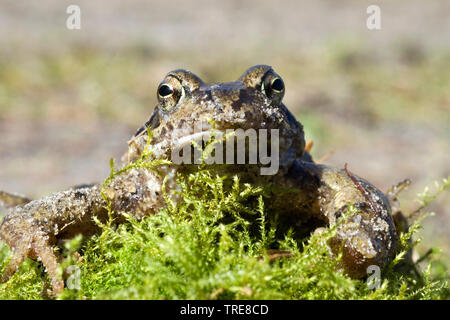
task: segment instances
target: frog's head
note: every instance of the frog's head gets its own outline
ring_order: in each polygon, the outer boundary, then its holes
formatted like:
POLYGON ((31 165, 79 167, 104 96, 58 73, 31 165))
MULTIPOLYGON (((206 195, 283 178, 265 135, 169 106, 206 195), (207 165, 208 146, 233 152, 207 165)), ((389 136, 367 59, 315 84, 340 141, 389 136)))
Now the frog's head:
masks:
POLYGON ((213 122, 215 132, 230 129, 256 129, 267 129, 267 133, 276 128, 279 134, 280 165, 292 161, 294 157, 300 157, 304 149, 304 135, 302 126, 287 109, 282 102, 285 91, 284 81, 270 66, 258 65, 247 70, 238 80, 233 82, 206 84, 196 75, 188 71, 180 69, 168 73, 157 89, 158 104, 155 108, 150 118, 143 127, 139 129, 130 143, 129 155, 139 155, 147 139, 147 128, 151 128, 152 134, 151 144, 164 151, 166 157, 169 145, 173 147, 197 139, 203 134, 208 133, 213 122), (201 132, 197 130, 201 123, 201 132))

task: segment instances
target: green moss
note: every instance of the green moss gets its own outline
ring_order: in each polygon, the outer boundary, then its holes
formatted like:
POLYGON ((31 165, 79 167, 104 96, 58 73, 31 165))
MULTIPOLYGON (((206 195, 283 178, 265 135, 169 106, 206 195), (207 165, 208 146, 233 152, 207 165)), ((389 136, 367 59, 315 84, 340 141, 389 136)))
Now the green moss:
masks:
MULTIPOLYGON (((432 276, 431 265, 416 274, 409 271, 398 272, 395 266, 401 260, 408 248, 416 243, 408 241, 420 226, 418 222, 413 225, 409 232, 402 235, 402 250, 394 261, 382 271, 382 286, 376 290, 369 290, 365 281, 352 280, 339 271, 336 258, 330 256, 326 242, 334 233, 335 228, 329 228, 325 233, 312 235, 309 239, 297 239, 289 232, 279 239, 275 237, 277 225, 275 221, 266 215, 264 203, 271 200, 265 197, 263 189, 240 183, 237 177, 219 177, 204 169, 180 178, 182 201, 176 205, 167 197, 167 208, 139 222, 123 212, 129 222, 115 227, 113 222, 103 225, 101 233, 89 239, 76 238, 66 243, 63 252, 63 269, 75 264, 81 272, 80 290, 66 289, 59 298, 66 299, 449 299, 448 275, 445 269, 432 276), (265 250, 276 248, 292 251, 293 257, 270 262, 265 250), (81 260, 75 252, 81 253, 81 260)), ((42 286, 41 271, 38 263, 28 260, 9 282, 0 286, 0 299, 39 299, 42 286)), ((8 249, 3 245, 0 249, 0 260, 4 269, 8 255, 8 249)), ((434 197, 423 194, 424 205, 434 197)))
MULTIPOLYGON (((400 234, 400 243, 398 253, 391 263, 382 270, 381 283, 378 289, 370 289, 366 281, 349 279, 338 266, 340 256, 332 256, 327 244, 334 235, 338 225, 357 209, 350 207, 348 213, 342 216, 336 225, 303 239, 296 239, 291 229, 279 238, 277 216, 269 216, 265 209, 265 202, 271 201, 265 189, 247 184, 241 184, 238 177, 219 176, 202 164, 196 172, 177 177, 180 190, 165 194, 166 207, 156 214, 139 221, 126 212, 113 213, 104 189, 116 176, 134 168, 146 168, 155 171, 161 164, 169 164, 166 160, 150 160, 151 151, 146 147, 140 159, 116 171, 112 158, 110 164, 111 172, 103 184, 102 192, 110 218, 106 225, 93 218, 101 228, 101 233, 91 238, 83 239, 80 235, 66 242, 62 251, 63 262, 60 269, 65 271, 66 289, 58 298, 65 299, 450 299, 450 291, 446 266, 434 258, 436 250, 432 249, 414 263, 406 258, 408 251, 414 248, 420 241, 412 238, 421 227, 420 221, 428 215, 422 211, 450 186, 450 178, 444 179, 442 184, 436 183, 436 191, 432 194, 427 187, 419 196, 419 208, 409 216, 413 222, 407 232, 400 234), (293 256, 272 261, 267 252, 271 248, 290 252, 293 256), (126 217, 127 223, 116 225, 113 218, 117 213, 126 217), (172 200, 173 195, 178 195, 180 200, 175 204, 172 200), (420 265, 428 262, 423 272, 420 265)), ((41 299, 42 280, 47 283, 41 265, 28 259, 8 283, 0 285, 0 299, 41 299)), ((0 260, 3 270, 6 266, 9 254, 8 248, 0 243, 0 260)), ((212 139, 206 146, 202 159, 212 150, 208 147, 216 142, 212 139)), ((151 138, 150 129, 149 133, 148 148, 151 138)))

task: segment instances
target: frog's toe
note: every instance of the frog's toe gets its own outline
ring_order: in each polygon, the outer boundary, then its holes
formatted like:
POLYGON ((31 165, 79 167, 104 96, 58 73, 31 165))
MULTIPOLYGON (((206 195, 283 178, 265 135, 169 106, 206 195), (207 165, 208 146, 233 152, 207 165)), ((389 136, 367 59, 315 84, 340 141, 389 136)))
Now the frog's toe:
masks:
POLYGON ((383 246, 371 239, 366 235, 357 234, 345 242, 343 247, 342 264, 347 274, 353 278, 362 278, 367 276, 367 268, 372 265, 375 265, 381 268, 386 264, 387 260, 383 246))
POLYGON ((11 208, 16 206, 25 204, 31 201, 29 198, 16 194, 9 193, 2 191, 0 191, 0 207, 11 208))
POLYGON ((4 271, 0 280, 1 283, 7 282, 16 272, 22 263, 26 258, 28 254, 27 253, 26 247, 22 247, 24 248, 14 249, 13 251, 13 255, 8 265, 4 271))
POLYGON ((61 276, 59 272, 59 264, 56 256, 53 250, 53 246, 49 243, 45 236, 39 236, 32 239, 34 240, 31 247, 31 257, 36 259, 42 262, 49 277, 52 287, 52 294, 57 295, 62 292, 64 288, 64 284, 61 276))
POLYGON ((386 239, 382 239, 362 229, 363 230, 354 230, 351 233, 339 234, 330 241, 332 250, 336 255, 342 248, 342 258, 340 262, 341 265, 347 274, 351 277, 357 279, 363 278, 368 275, 367 271, 369 266, 375 266, 382 268, 387 264, 392 254, 392 242, 386 239))
POLYGON ((7 267, 4 271, 1 278, 1 283, 7 282, 16 272, 26 258, 30 258, 36 260, 41 261, 44 266, 46 271, 49 276, 52 286, 52 290, 54 295, 61 293, 64 288, 62 277, 59 274, 59 266, 56 255, 54 253, 51 244, 46 236, 45 236, 38 233, 33 236, 20 242, 20 245, 12 247, 13 255, 7 267))

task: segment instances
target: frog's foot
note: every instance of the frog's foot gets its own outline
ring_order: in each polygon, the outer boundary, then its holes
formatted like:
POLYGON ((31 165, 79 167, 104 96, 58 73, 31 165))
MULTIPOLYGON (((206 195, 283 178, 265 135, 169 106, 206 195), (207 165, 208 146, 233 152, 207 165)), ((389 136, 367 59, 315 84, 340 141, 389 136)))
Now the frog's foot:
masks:
POLYGON ((46 269, 49 276, 52 287, 52 291, 53 295, 57 295, 61 293, 64 289, 64 283, 62 278, 58 271, 59 271, 59 264, 56 256, 51 245, 45 241, 45 238, 41 238, 36 240, 32 246, 33 250, 33 254, 37 260, 41 260, 46 269))
POLYGON ((406 179, 392 186, 386 193, 392 208, 392 214, 397 232, 398 234, 402 233, 407 232, 409 227, 409 223, 408 219, 401 210, 400 205, 398 198, 399 193, 411 185, 411 179, 406 179))
MULTIPOLYGON (((388 241, 382 239, 382 235, 376 235, 368 228, 362 226, 367 224, 372 217, 362 212, 351 217, 342 225, 338 227, 337 235, 331 239, 328 244, 334 256, 342 253, 342 259, 339 264, 350 277, 359 279, 367 275, 367 268, 371 265, 379 266, 380 268, 384 266, 389 258, 390 247, 392 243, 391 239, 388 241)), ((327 230, 323 227, 316 228, 313 234, 322 234, 327 230)), ((363 203, 362 206, 367 205, 363 203)))
POLYGON ((1 283, 7 282, 16 272, 25 259, 29 258, 40 261, 42 262, 49 277, 51 283, 53 296, 63 292, 64 286, 62 278, 59 274, 59 265, 48 236, 45 235, 41 232, 37 231, 31 236, 22 238, 18 245, 12 247, 13 255, 0 280, 1 283))
POLYGON ((374 215, 370 207, 367 203, 363 202, 355 205, 359 211, 351 215, 345 222, 338 226, 336 236, 330 240, 329 244, 333 253, 338 254, 342 251, 342 258, 340 264, 348 275, 353 278, 362 278, 368 275, 367 270, 368 266, 377 266, 382 269, 392 257, 397 245, 397 236, 394 227, 391 225, 380 216, 374 215))
POLYGON ((392 186, 388 190, 386 193, 386 195, 390 201, 391 203, 395 201, 395 202, 399 201, 397 200, 399 193, 400 193, 411 185, 412 181, 409 179, 405 179, 392 186))
POLYGON ((0 207, 10 208, 16 206, 25 204, 31 201, 31 200, 26 197, 17 194, 13 194, 2 191, 0 191, 0 207))
POLYGON ((372 265, 382 268, 394 257, 397 247, 398 237, 391 213, 391 207, 388 199, 382 192, 366 181, 353 175, 347 170, 347 166, 342 170, 312 163, 298 161, 294 164, 288 175, 289 180, 294 182, 294 187, 302 191, 296 201, 300 205, 307 205, 304 210, 313 214, 317 218, 330 226, 338 224, 336 228, 336 234, 329 242, 330 249, 335 256, 342 254, 342 258, 339 263, 351 278, 362 278, 367 276, 367 268, 372 265), (338 221, 344 215, 345 221, 338 221), (351 207, 353 212, 348 212, 351 207))
POLYGON ((21 248, 17 250, 13 249, 13 255, 7 267, 4 271, 0 280, 0 283, 4 283, 8 281, 16 272, 20 266, 27 256, 27 252, 23 249, 25 248, 21 248))
MULTIPOLYGON (((401 210, 400 205, 398 198, 399 193, 408 187, 411 183, 411 179, 406 179, 393 186, 388 190, 386 194, 391 204, 392 210, 392 215, 397 233, 398 234, 404 233, 408 232, 409 228, 410 221, 410 217, 405 216, 401 210)), ((407 252, 403 258, 396 266, 396 270, 400 271, 405 273, 412 270, 414 273, 418 274, 412 258, 413 254, 413 248, 410 248, 407 252)), ((409 239, 408 243, 412 243, 412 239, 409 239)))

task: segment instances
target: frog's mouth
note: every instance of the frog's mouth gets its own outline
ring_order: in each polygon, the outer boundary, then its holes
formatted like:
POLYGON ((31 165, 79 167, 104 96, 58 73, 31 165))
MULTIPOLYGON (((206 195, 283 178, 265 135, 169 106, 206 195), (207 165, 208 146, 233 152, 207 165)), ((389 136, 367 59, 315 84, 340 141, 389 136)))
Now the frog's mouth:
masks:
POLYGON ((216 129, 212 130, 208 130, 197 132, 190 134, 177 137, 173 137, 165 140, 158 143, 149 145, 149 150, 155 158, 162 158, 173 159, 173 155, 180 152, 182 150, 188 150, 194 147, 201 148, 203 151, 205 147, 205 142, 209 141, 211 136, 220 136, 225 135, 224 131, 216 129))
MULTIPOLYGON (((150 152, 150 159, 167 159, 176 165, 187 164, 197 164, 205 163, 209 164, 246 165, 256 168, 266 168, 273 165, 287 170, 293 162, 299 155, 302 145, 299 134, 294 130, 283 128, 279 129, 276 125, 266 123, 255 128, 254 123, 246 121, 230 123, 216 121, 212 123, 204 119, 203 121, 191 123, 193 125, 184 125, 179 128, 167 128, 163 127, 156 130, 149 145, 147 131, 142 132, 129 141, 130 148, 128 161, 134 161, 147 147, 150 152), (236 134, 243 134, 240 141, 236 134), (252 131, 256 136, 249 137, 252 131), (222 143, 223 147, 217 146, 222 143)), ((246 170, 239 166, 240 170, 246 170)))
POLYGON ((243 130, 239 131, 232 129, 222 129, 212 128, 208 130, 195 132, 170 138, 151 145, 149 147, 153 157, 157 159, 166 158, 176 165, 187 164, 198 164, 202 163, 213 164, 228 164, 249 165, 261 168, 261 174, 266 175, 272 175, 277 173, 280 167, 284 167, 293 161, 295 157, 295 148, 292 147, 292 139, 280 139, 278 129, 273 129, 261 131, 254 130, 249 133, 243 130))
POLYGON ((202 146, 202 150, 205 146, 203 141, 208 141, 212 136, 217 135, 224 135, 224 132, 220 130, 206 130, 208 131, 195 132, 197 133, 190 134, 186 136, 183 136, 177 139, 172 143, 171 144, 171 152, 179 150, 189 147, 194 144, 195 144, 199 146, 202 146))

